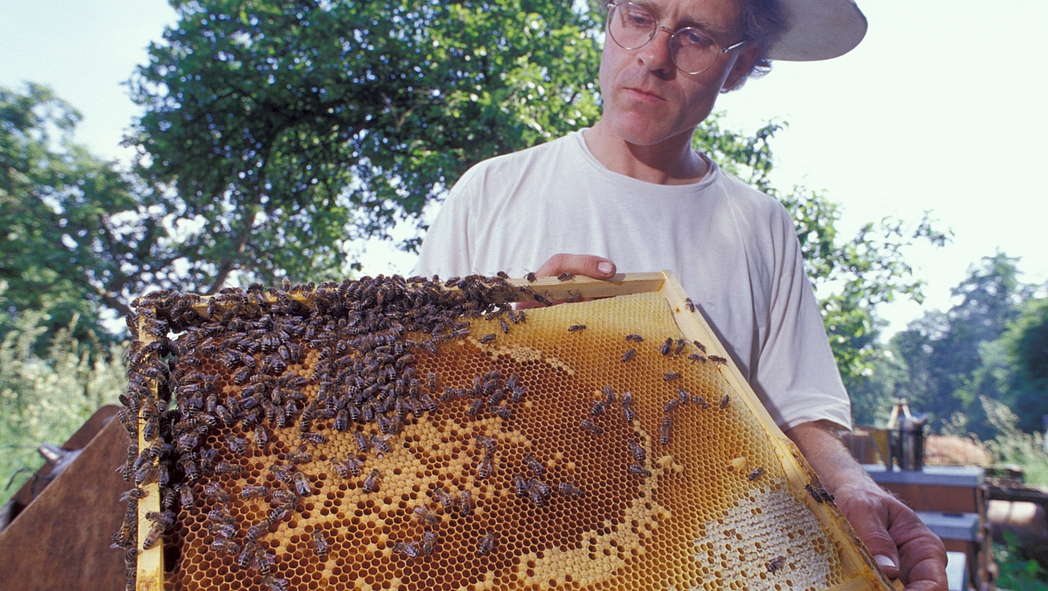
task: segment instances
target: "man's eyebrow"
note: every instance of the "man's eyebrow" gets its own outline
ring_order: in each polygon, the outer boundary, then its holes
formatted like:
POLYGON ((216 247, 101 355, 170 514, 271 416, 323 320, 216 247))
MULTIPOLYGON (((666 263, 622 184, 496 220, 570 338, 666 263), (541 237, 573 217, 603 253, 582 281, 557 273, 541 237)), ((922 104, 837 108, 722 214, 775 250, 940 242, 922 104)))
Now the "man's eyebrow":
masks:
MULTIPOLYGON (((685 27, 691 27, 699 29, 715 37, 720 38, 730 35, 731 31, 715 25, 707 21, 696 18, 686 14, 680 21, 674 24, 673 30, 678 30, 685 27)), ((650 11, 657 21, 661 23, 661 14, 657 6, 650 2, 643 0, 630 0, 631 3, 638 5, 650 11)))

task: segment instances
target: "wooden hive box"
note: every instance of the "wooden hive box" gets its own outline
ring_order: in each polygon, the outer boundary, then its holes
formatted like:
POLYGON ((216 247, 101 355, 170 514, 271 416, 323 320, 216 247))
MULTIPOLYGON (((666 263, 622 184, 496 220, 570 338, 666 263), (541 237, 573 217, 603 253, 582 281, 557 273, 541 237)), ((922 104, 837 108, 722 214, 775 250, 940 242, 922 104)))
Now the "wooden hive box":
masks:
POLYGON ((888 589, 892 588, 792 443, 780 432, 671 273, 622 275, 611 281, 545 278, 531 281, 472 277, 443 284, 396 277, 269 289, 228 290, 212 298, 161 292, 138 301, 127 403, 138 418, 138 445, 128 455, 128 477, 139 484, 138 519, 120 534, 137 552, 137 589, 472 589, 888 589), (504 302, 517 300, 575 302, 517 312, 504 302))

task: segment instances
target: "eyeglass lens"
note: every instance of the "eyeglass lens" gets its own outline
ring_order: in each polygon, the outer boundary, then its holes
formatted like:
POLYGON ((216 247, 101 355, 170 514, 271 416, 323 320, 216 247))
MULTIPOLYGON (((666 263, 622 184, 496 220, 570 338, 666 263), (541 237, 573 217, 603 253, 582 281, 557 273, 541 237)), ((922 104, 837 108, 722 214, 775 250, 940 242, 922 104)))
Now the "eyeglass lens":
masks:
MULTIPOLYGON (((609 5, 609 20, 608 31, 613 40, 624 49, 635 50, 647 45, 657 34, 659 26, 651 12, 642 6, 628 2, 609 5)), ((689 74, 697 74, 712 66, 721 51, 717 43, 704 32, 694 27, 685 27, 673 32, 670 44, 670 56, 677 68, 689 74)))

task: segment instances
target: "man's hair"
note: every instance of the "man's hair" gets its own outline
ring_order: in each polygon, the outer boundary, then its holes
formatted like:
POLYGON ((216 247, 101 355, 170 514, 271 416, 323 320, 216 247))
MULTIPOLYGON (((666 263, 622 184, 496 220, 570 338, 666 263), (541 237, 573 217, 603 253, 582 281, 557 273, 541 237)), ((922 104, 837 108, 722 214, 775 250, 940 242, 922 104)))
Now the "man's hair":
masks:
POLYGON ((742 18, 743 39, 748 43, 756 45, 758 49, 758 55, 750 69, 734 87, 726 90, 732 90, 740 88, 747 79, 760 77, 768 73, 772 65, 767 56, 770 49, 788 29, 788 20, 779 0, 742 0, 742 18))
MULTIPOLYGON (((758 47, 758 56, 749 70, 733 88, 725 89, 726 91, 740 88, 747 79, 763 76, 771 70, 771 61, 767 57, 769 50, 788 28, 788 20, 779 0, 740 0, 742 7, 741 17, 743 32, 742 39, 758 47)), ((595 6, 599 13, 606 19, 608 4, 606 0, 590 0, 591 6, 595 6)))

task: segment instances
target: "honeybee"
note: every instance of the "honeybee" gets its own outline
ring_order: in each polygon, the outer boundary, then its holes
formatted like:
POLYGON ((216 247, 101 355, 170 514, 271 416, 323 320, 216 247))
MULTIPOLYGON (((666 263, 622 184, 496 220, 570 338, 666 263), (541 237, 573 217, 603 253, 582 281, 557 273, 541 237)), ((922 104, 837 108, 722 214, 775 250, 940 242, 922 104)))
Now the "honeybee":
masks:
POLYGON ((477 472, 477 477, 479 480, 483 480, 489 477, 494 470, 494 464, 491 455, 486 455, 480 462, 477 472))
POLYGON ((397 542, 394 546, 394 551, 405 555, 411 558, 416 558, 419 554, 419 544, 415 541, 411 541, 407 542, 397 542))
POLYGON ((580 497, 584 494, 582 490, 571 482, 564 482, 557 485, 557 491, 562 495, 570 497, 580 497))
POLYGON ((347 463, 336 458, 332 458, 331 463, 335 471, 341 478, 345 479, 349 477, 350 473, 350 469, 347 463))
POLYGON ((246 485, 243 488, 239 496, 243 499, 251 499, 264 497, 269 491, 268 487, 264 486, 246 485))
POLYGON ((634 440, 629 440, 628 443, 630 453, 635 459, 639 463, 643 463, 646 458, 646 453, 642 446, 640 446, 638 442, 634 440))
POLYGON ((391 447, 389 444, 390 435, 373 435, 371 438, 371 442, 374 448, 380 452, 387 453, 391 452, 391 447))
POLYGON ((438 389, 438 374, 435 372, 428 372, 427 381, 427 386, 430 390, 430 391, 435 393, 438 389))
POLYGON ((706 347, 700 342, 696 340, 691 342, 703 353, 706 353, 706 347))
POLYGON ((753 481, 760 477, 764 471, 762 467, 759 467, 750 472, 748 476, 748 480, 753 481))
POLYGON ((697 362, 706 363, 707 359, 704 355, 698 353, 693 353, 687 358, 693 362, 697 362))
POLYGON ((362 461, 354 457, 347 457, 347 464, 351 473, 355 477, 359 476, 363 469, 364 465, 362 461))
POLYGON ((223 536, 216 536, 214 541, 210 545, 211 549, 217 552, 221 552, 232 555, 239 553, 241 548, 238 543, 223 536))
POLYGON ((622 394, 622 405, 630 405, 632 402, 632 396, 631 392, 627 391, 622 394))
POLYGON ((427 531, 423 533, 422 544, 422 553, 428 556, 432 555, 436 548, 438 537, 436 533, 432 531, 427 531))
POLYGON ((660 346, 659 351, 664 356, 669 354, 673 345, 673 338, 667 338, 665 342, 660 346))
POLYGON ((378 469, 373 469, 363 483, 363 490, 368 493, 373 493, 379 490, 379 477, 380 473, 378 469))
POLYGON ((447 491, 442 488, 437 488, 433 490, 432 495, 444 508, 446 512, 451 510, 454 506, 454 499, 447 491))
POLYGON ((354 437, 355 443, 358 449, 362 453, 366 453, 369 447, 369 443, 367 438, 362 431, 354 431, 353 435, 354 437))
POLYGON ((684 302, 686 307, 690 312, 694 313, 696 310, 695 304, 693 302, 690 298, 685 298, 684 302))
POLYGON ((249 443, 247 440, 236 436, 232 434, 228 434, 226 439, 228 448, 233 454, 238 455, 244 454, 249 443))
POLYGON ((497 439, 493 437, 490 437, 478 435, 475 438, 476 443, 480 446, 484 448, 490 455, 495 453, 497 439))
POLYGON ((643 466, 636 464, 630 464, 626 470, 631 474, 641 476, 646 478, 652 476, 651 471, 647 470, 643 466))
POLYGON ((505 406, 497 406, 492 409, 490 409, 493 414, 504 420, 508 420, 512 419, 513 415, 511 409, 505 406))
POLYGON ((300 446, 299 448, 288 453, 286 458, 291 464, 295 465, 308 463, 312 461, 312 454, 305 449, 304 446, 300 446))
POLYGON ((643 342, 644 340, 642 336, 637 334, 628 334, 625 336, 625 340, 633 342, 643 342))
POLYGON ((535 293, 536 294, 532 294, 533 299, 544 306, 552 306, 552 302, 544 295, 535 293))
POLYGON ((268 434, 265 428, 260 424, 255 426, 254 432, 255 446, 260 450, 264 450, 268 442, 268 434))
POLYGON ((529 283, 537 280, 537 275, 533 272, 528 272, 525 276, 525 278, 529 283))
POLYGON ((558 275, 557 278, 560 281, 568 281, 574 279, 574 274, 570 272, 563 272, 558 275))
POLYGON ((784 557, 780 556, 772 560, 767 563, 767 571, 773 573, 782 568, 784 561, 784 557))
POLYGON ((603 415, 606 411, 606 404, 603 400, 599 400, 594 402, 594 403, 590 410, 590 416, 596 416, 603 415))
POLYGON ((219 483, 207 483, 204 487, 203 492, 206 497, 217 501, 221 503, 226 503, 229 499, 229 495, 219 483))
POLYGON ((164 525, 160 523, 155 523, 149 530, 142 543, 142 550, 148 550, 155 546, 159 541, 165 529, 166 529, 164 525))
POLYGON ((672 420, 670 415, 665 415, 662 419, 659 429, 659 440, 662 445, 666 445, 670 442, 672 431, 672 420))
POLYGON ((458 502, 460 513, 464 516, 472 515, 474 508, 474 503, 471 492, 466 490, 460 492, 459 504, 458 502))
POLYGON ((327 437, 320 433, 301 433, 301 439, 317 445, 322 444, 327 442, 327 437))
POLYGON ((517 386, 512 389, 512 392, 510 396, 510 400, 515 403, 521 401, 528 390, 526 386, 517 386))
POLYGON ((525 462, 531 471, 537 476, 541 476, 544 472, 544 465, 536 459, 530 454, 525 454, 523 458, 525 462))
POLYGON ((132 499, 139 499, 144 498, 148 495, 147 491, 141 488, 136 487, 124 492, 118 500, 122 502, 127 502, 132 499))
POLYGON ((693 401, 698 404, 701 408, 706 409, 708 408, 708 403, 703 395, 699 395, 694 397, 693 396, 693 401))
POLYGON ((421 522, 429 526, 434 526, 439 524, 441 520, 440 516, 433 512, 425 505, 418 505, 413 510, 414 516, 421 522))
POLYGON ((182 507, 191 507, 194 503, 194 499, 191 485, 184 483, 175 485, 174 489, 179 495, 179 502, 182 507))
POLYGON ((680 402, 679 398, 672 398, 665 403, 664 408, 664 413, 670 413, 680 406, 680 402))
POLYGON ((669 371, 664 376, 664 381, 668 382, 671 381, 677 380, 681 378, 681 373, 674 371, 669 371))
POLYGON ((580 324, 576 324, 568 327, 568 332, 576 332, 581 331, 586 329, 586 325, 580 324))
POLYGON ((295 490, 301 497, 309 496, 313 493, 309 479, 303 472, 293 472, 292 478, 295 490))
POLYGON ((493 332, 489 334, 483 335, 480 339, 480 343, 485 344, 490 343, 495 340, 496 336, 493 332))
POLYGON ((501 329, 504 334, 508 334, 509 330, 509 326, 507 322, 503 319, 501 318, 500 317, 498 321, 501 329))
POLYGON ((635 414, 631 406, 624 404, 622 407, 623 414, 625 419, 627 423, 632 423, 635 418, 635 414))
POLYGON ((724 409, 729 405, 730 401, 730 396, 726 393, 721 400, 719 404, 719 409, 724 409))
POLYGON ((496 533, 488 531, 482 538, 478 546, 478 554, 483 555, 489 554, 495 547, 496 543, 496 533))
POLYGON ((329 549, 329 545, 320 529, 314 531, 312 536, 316 554, 321 561, 323 561, 328 553, 329 549))
POLYGON ((630 348, 623 354, 621 358, 623 362, 627 362, 634 358, 636 352, 636 348, 630 348))
POLYGON ((526 480, 523 475, 519 474, 514 474, 512 478, 515 491, 515 494, 519 497, 523 497, 527 495, 527 484, 526 480))
POLYGON ((715 355, 709 355, 708 358, 711 361, 722 364, 726 364, 727 363, 727 359, 723 357, 715 355))
POLYGON ((580 421, 580 427, 585 430, 595 435, 599 435, 603 434, 603 429, 596 424, 591 421, 585 419, 580 421))
POLYGON ((335 419, 333 423, 333 428, 338 431, 341 432, 348 430, 350 422, 349 415, 349 411, 344 408, 337 411, 335 419))

